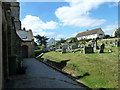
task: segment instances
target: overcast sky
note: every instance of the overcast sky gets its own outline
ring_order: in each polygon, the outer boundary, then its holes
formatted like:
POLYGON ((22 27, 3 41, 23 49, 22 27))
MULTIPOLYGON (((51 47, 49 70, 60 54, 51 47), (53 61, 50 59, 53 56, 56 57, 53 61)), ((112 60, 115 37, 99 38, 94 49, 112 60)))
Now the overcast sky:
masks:
POLYGON ((32 29, 34 34, 34 35, 41 34, 39 35, 44 35, 48 37, 55 37, 56 39, 65 38, 63 39, 75 36, 76 34, 77 33, 85 31, 88 29, 89 30, 97 28, 102 28, 105 33, 105 34, 109 34, 111 35, 114 30, 118 27, 118 1, 120 0, 100 0, 95 2, 95 0, 64 0, 67 2, 20 2, 20 18, 22 22, 22 27, 26 27, 26 29, 32 29))

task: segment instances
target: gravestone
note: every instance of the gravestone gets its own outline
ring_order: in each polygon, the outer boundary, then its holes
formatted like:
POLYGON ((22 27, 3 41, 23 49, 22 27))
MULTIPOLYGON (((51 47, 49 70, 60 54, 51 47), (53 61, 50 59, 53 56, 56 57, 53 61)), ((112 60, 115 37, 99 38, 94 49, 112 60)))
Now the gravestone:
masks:
POLYGON ((64 47, 62 50, 62 53, 66 53, 66 49, 64 47))
POLYGON ((88 53, 94 53, 93 48, 94 47, 86 47, 84 48, 85 54, 88 53))
POLYGON ((110 43, 111 44, 113 44, 111 40, 110 43))
POLYGON ((95 40, 95 47, 94 47, 96 50, 100 48, 98 47, 97 42, 97 37, 95 40))
POLYGON ((120 38, 117 42, 117 47, 120 47, 120 38))
POLYGON ((104 53, 105 44, 102 44, 100 47, 100 52, 98 53, 104 53))
POLYGON ((91 45, 93 47, 94 47, 95 41, 92 40, 91 45))
POLYGON ((73 49, 77 49, 78 48, 78 44, 76 43, 75 43, 71 45, 72 50, 73 49))
POLYGON ((68 44, 63 44, 62 47, 62 53, 66 53, 66 51, 68 48, 68 44))
POLYGON ((106 40, 106 44, 109 44, 107 42, 106 40))
POLYGON ((115 45, 117 48, 117 42, 119 41, 115 40, 115 45))

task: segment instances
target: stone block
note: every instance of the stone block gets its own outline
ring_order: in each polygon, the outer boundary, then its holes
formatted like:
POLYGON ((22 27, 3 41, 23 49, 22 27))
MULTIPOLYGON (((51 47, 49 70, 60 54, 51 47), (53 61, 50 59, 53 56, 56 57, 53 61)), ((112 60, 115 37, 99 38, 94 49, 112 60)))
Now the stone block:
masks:
POLYGON ((93 47, 86 47, 84 48, 85 54, 90 53, 94 53, 93 47))

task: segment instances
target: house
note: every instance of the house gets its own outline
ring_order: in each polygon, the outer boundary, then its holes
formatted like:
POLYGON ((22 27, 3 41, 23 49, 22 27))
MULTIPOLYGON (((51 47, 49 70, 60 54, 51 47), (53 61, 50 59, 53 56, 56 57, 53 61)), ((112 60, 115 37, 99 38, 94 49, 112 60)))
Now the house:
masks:
POLYGON ((52 38, 48 41, 47 46, 47 47, 52 46, 56 44, 56 42, 54 38, 52 38))
POLYGON ((66 42, 70 43, 71 42, 73 38, 68 38, 67 37, 66 42))
POLYGON ((95 28, 97 29, 89 30, 88 30, 84 32, 78 33, 76 36, 78 40, 83 39, 91 39, 99 37, 99 38, 103 38, 105 34, 102 30, 101 28, 95 28))

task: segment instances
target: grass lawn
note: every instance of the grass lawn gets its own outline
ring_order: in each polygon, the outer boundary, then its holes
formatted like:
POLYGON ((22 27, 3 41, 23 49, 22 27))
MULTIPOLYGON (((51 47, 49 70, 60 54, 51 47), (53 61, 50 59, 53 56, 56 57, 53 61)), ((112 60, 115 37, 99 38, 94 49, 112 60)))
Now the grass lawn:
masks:
POLYGON ((68 61, 66 66, 63 68, 61 69, 64 71, 72 75, 73 76, 81 76, 86 73, 88 73, 91 75, 87 76, 86 76, 77 80, 77 81, 81 82, 91 88, 118 88, 118 48, 116 47, 107 47, 109 48, 105 48, 105 53, 101 53, 99 54, 97 50, 95 53, 91 54, 86 54, 78 52, 74 53, 68 53, 62 54, 59 52, 49 52, 44 54, 42 58, 45 58, 51 61, 58 62, 58 63, 62 61, 69 60, 71 61, 68 61), (108 53, 108 49, 112 49, 113 51, 112 53, 108 53))

